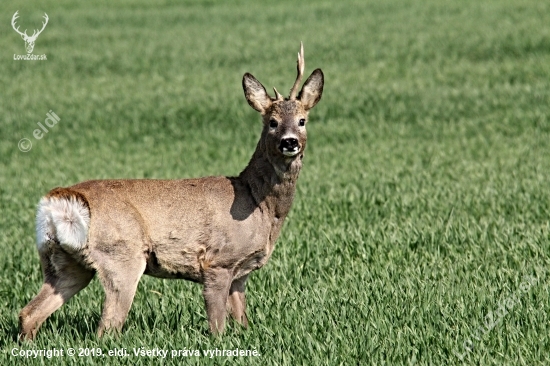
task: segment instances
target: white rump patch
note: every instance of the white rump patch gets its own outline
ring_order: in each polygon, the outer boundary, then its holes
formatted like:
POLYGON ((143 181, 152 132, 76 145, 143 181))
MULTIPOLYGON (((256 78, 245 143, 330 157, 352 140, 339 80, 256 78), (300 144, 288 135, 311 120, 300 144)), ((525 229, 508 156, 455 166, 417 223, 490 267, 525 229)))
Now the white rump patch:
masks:
POLYGON ((45 243, 52 240, 58 241, 60 245, 68 249, 77 250, 82 248, 86 243, 90 218, 89 210, 80 200, 75 197, 67 198, 46 197, 42 198, 38 206, 36 219, 37 245, 39 251, 45 243))

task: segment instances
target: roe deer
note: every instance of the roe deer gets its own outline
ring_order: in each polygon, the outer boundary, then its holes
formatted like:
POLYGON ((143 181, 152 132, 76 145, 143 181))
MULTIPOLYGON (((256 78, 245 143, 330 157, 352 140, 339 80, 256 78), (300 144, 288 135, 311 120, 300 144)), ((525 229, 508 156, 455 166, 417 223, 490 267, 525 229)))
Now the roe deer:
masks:
POLYGON ((44 279, 44 283, 39 293, 19 314, 20 339, 34 339, 41 324, 57 309, 87 285, 96 273, 105 291, 104 305, 98 328, 98 337, 109 329, 120 331, 129 311, 140 277, 144 274, 162 278, 182 278, 204 284, 203 291, 210 331, 215 334, 223 332, 227 310, 238 323, 247 326, 245 286, 249 273, 261 267, 268 261, 284 221, 291 207, 306 145, 306 125, 309 110, 321 99, 325 77, 320 69, 314 70, 297 95, 304 69, 303 44, 298 59, 298 75, 287 99, 275 90, 275 98, 270 97, 261 83, 248 73, 243 76, 243 88, 248 104, 262 115, 263 127, 260 139, 249 163, 238 177, 209 177, 194 179, 168 180, 141 179, 129 180, 98 180, 86 181, 67 188, 55 188, 42 198, 38 206, 36 221, 37 243, 44 279))

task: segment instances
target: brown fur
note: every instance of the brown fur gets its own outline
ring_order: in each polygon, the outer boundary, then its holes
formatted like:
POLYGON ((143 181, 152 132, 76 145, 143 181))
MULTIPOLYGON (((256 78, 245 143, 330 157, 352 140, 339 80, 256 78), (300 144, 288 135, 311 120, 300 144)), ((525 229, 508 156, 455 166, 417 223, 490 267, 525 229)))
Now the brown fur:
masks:
POLYGON ((75 198, 79 200, 89 209, 89 204, 85 196, 79 192, 68 188, 61 187, 57 187, 48 192, 47 196, 49 197, 61 199, 69 199, 74 197, 75 198))
POLYGON ((109 329, 120 330, 130 308, 140 277, 145 274, 163 278, 182 278, 202 283, 210 330, 214 333, 223 332, 227 311, 238 322, 247 327, 245 287, 249 273, 263 266, 269 259, 284 221, 291 207, 307 139, 305 126, 299 126, 300 119, 307 120, 308 111, 320 100, 323 86, 323 73, 318 69, 313 72, 297 98, 282 100, 269 97, 260 83, 250 73, 243 76, 243 86, 247 100, 251 106, 262 114, 264 127, 255 151, 248 165, 238 177, 213 177, 177 180, 95 180, 83 182, 68 188, 56 188, 47 195, 61 199, 71 196, 76 197, 89 208, 90 218, 86 245, 74 252, 63 249, 53 237, 39 249, 45 283, 40 292, 20 313, 20 337, 33 339, 40 325, 54 311, 89 283, 95 273, 105 289, 105 300, 98 331, 99 336, 109 329), (293 156, 285 156, 281 146, 288 135, 298 140, 298 152, 293 156), (269 125, 274 119, 279 125, 275 128, 269 125))

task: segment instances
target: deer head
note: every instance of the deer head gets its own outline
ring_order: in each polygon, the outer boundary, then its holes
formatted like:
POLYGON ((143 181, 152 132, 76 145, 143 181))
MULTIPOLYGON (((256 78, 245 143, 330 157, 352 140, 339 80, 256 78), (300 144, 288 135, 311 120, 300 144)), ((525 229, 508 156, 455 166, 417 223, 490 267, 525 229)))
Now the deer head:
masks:
POLYGON ((303 45, 301 44, 297 65, 297 76, 288 98, 284 98, 274 87, 275 98, 270 97, 261 83, 251 74, 246 73, 243 78, 243 87, 246 99, 251 107, 261 113, 264 126, 259 145, 268 160, 272 164, 279 175, 289 170, 290 166, 298 157, 301 161, 306 144, 307 135, 306 130, 307 119, 309 110, 315 106, 321 98, 324 82, 324 76, 320 69, 315 69, 304 84, 302 89, 297 96, 297 91, 300 86, 305 67, 303 45))
POLYGON ((34 30, 31 36, 26 35, 26 30, 23 32, 19 31, 19 27, 16 28, 16 20, 19 16, 17 10, 16 13, 13 15, 11 23, 13 28, 17 33, 21 35, 21 36, 25 42, 25 46, 27 53, 32 53, 34 46, 36 40, 39 34, 43 31, 47 24, 49 19, 46 12, 44 16, 45 22, 41 23, 43 24, 42 29, 38 30, 34 30))

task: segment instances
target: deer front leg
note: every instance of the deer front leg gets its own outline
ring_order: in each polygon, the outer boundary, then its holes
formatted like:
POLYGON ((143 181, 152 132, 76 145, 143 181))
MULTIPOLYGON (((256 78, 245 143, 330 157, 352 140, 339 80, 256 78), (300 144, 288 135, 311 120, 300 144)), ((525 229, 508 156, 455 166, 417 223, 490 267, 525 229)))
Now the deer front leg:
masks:
POLYGON ((226 305, 231 284, 232 276, 228 270, 221 268, 210 268, 204 272, 204 285, 203 292, 209 324, 210 331, 216 335, 224 332, 225 320, 227 314, 226 309, 226 305))
POLYGON ((232 316, 238 323, 242 325, 246 328, 248 325, 248 320, 246 314, 246 309, 245 288, 248 275, 246 275, 233 281, 230 288, 228 297, 227 302, 227 308, 232 316))

